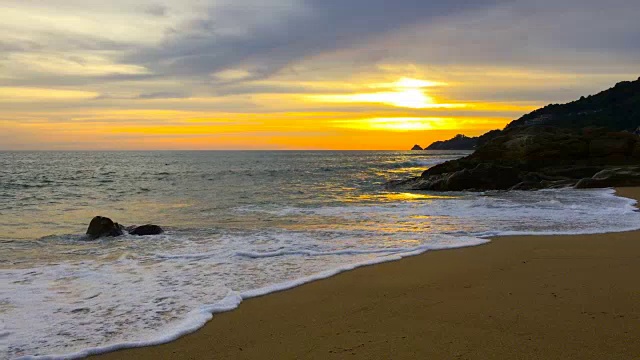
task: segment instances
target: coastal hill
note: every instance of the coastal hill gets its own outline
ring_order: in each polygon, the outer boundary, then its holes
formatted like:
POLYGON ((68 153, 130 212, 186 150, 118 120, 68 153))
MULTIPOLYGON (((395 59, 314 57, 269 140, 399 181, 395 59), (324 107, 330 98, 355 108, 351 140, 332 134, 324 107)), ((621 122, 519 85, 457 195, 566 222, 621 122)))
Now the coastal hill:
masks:
MULTIPOLYGON (((548 125, 567 128, 604 127, 611 130, 624 131, 634 131, 640 124, 640 78, 635 81, 627 81, 618 83, 614 87, 594 95, 584 96, 578 100, 565 104, 551 104, 523 116, 507 125, 505 129, 511 129, 516 127, 532 125, 548 125)), ((478 137, 470 137, 460 134, 449 140, 437 141, 428 146, 425 150, 474 150, 500 134, 500 130, 492 130, 478 137)))
POLYGON ((502 190, 513 189, 526 190, 575 186, 579 188, 624 186, 640 186, 640 137, 632 131, 640 126, 640 79, 632 82, 623 82, 608 90, 564 105, 550 105, 526 115, 508 125, 503 131, 491 132, 490 139, 476 148, 474 153, 466 157, 440 164, 428 169, 419 177, 388 183, 389 187, 399 187, 411 189, 445 191, 480 190, 502 190))
POLYGON ((441 141, 437 141, 428 146, 425 150, 472 150, 490 140, 499 134, 501 130, 492 130, 480 136, 476 137, 469 137, 462 134, 457 134, 454 138, 447 140, 441 141))
POLYGON ((627 81, 618 83, 614 87, 594 95, 587 96, 566 104, 551 104, 534 111, 507 125, 507 129, 527 125, 550 125, 569 128, 602 127, 620 131, 624 130, 633 131, 640 125, 640 78, 635 81, 627 81))

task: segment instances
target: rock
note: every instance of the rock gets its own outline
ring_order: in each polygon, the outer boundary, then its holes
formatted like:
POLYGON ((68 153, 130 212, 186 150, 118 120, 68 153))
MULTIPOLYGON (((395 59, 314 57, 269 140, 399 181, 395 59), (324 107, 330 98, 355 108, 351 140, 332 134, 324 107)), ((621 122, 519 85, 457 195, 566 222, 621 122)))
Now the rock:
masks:
POLYGON ((536 190, 544 188, 544 185, 540 182, 524 181, 515 185, 508 190, 536 190))
POLYGON ((419 145, 417 143, 416 146, 415 144, 411 150, 414 151, 419 151, 424 149, 419 145))
POLYGON ((110 218, 99 216, 95 216, 91 221, 87 230, 86 234, 92 239, 96 239, 102 237, 115 237, 123 235, 123 227, 117 223, 114 223, 110 218))
POLYGON ((591 177, 600 171, 603 170, 603 166, 564 166, 557 168, 553 167, 545 168, 543 173, 547 176, 560 177, 576 179, 589 178, 591 177))
POLYGON ((551 189, 565 188, 572 187, 576 184, 576 180, 574 179, 566 179, 562 180, 552 180, 554 181, 545 180, 541 181, 542 188, 551 189))
POLYGON ((410 177, 410 178, 394 180, 389 181, 385 184, 385 188, 392 190, 419 190, 428 187, 424 183, 430 181, 426 179, 421 177, 410 177))
POLYGON ((388 188, 400 188, 414 190, 452 191, 475 190, 499 190, 508 189, 522 181, 520 178, 520 170, 516 168, 488 163, 481 163, 470 169, 465 168, 455 171, 412 178, 405 180, 390 182, 387 185, 388 188))
POLYGON ((594 175, 592 178, 585 178, 580 180, 574 187, 580 189, 593 188, 613 187, 636 186, 640 186, 640 167, 623 167, 621 168, 612 168, 603 170, 594 175))
POLYGON ((557 128, 546 126, 509 128, 486 143, 469 156, 434 166, 423 172, 420 179, 411 179, 407 182, 396 182, 388 185, 412 189, 442 191, 528 189, 555 188, 573 186, 580 182, 580 187, 597 187, 622 186, 635 184, 634 170, 624 174, 619 170, 613 175, 603 178, 604 174, 600 174, 600 178, 595 176, 598 172, 614 167, 628 168, 640 164, 640 138, 632 134, 620 132, 612 132, 602 128, 577 129, 557 128))
POLYGON ((634 148, 637 143, 637 136, 629 133, 609 133, 602 136, 599 136, 591 140, 589 144, 589 157, 601 157, 618 158, 632 155, 634 151, 634 148))
POLYGON ((139 226, 128 232, 132 235, 144 236, 149 235, 156 235, 161 234, 165 231, 159 226, 150 224, 145 225, 139 226))
POLYGON ((487 163, 481 163, 471 170, 466 169, 457 172, 448 177, 446 184, 446 191, 458 191, 468 189, 497 190, 508 189, 517 184, 521 181, 519 176, 520 170, 516 168, 487 163))

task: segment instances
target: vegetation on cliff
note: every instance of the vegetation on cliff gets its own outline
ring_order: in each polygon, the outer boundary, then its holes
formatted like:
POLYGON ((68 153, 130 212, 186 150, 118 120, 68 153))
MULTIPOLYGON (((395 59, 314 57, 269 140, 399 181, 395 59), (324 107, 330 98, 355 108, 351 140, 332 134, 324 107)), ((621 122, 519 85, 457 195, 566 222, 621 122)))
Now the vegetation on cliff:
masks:
POLYGON ((508 124, 507 129, 521 126, 542 124, 569 128, 602 127, 617 131, 634 131, 640 124, 640 77, 638 80, 621 82, 609 89, 594 95, 587 96, 566 104, 552 104, 532 112, 508 124))
POLYGON ((462 134, 457 134, 454 138, 447 140, 441 141, 437 141, 428 146, 425 150, 473 150, 490 140, 497 136, 501 131, 499 130, 492 130, 480 136, 476 137, 469 137, 462 134))
MULTIPOLYGON (((640 124, 640 77, 638 80, 621 82, 609 89, 594 95, 584 96, 578 100, 564 104, 551 104, 523 116, 507 125, 505 130, 512 129, 517 127, 537 125, 548 125, 566 128, 603 127, 615 131, 635 131, 640 124)), ((496 137, 500 134, 500 130, 492 130, 478 137, 470 137, 460 134, 449 140, 437 141, 428 146, 425 150, 474 150, 496 137)))

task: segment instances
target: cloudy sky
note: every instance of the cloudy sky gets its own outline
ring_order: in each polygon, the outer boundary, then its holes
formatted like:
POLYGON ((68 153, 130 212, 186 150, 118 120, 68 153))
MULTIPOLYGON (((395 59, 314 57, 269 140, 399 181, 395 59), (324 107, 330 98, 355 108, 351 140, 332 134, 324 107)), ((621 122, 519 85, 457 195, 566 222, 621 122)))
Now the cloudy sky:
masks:
POLYGON ((564 102, 613 86, 617 81, 637 79, 640 74, 640 2, 627 0, 514 0, 141 0, 0 0, 0 149, 403 149, 464 133, 473 136, 504 125, 523 114, 548 103, 564 102))

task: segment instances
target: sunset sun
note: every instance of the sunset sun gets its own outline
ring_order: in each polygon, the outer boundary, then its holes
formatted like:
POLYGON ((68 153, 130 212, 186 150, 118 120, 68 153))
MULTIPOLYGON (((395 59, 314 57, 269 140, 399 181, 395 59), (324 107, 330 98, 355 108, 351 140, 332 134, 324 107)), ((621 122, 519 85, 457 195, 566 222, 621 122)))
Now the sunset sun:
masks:
POLYGON ((379 89, 385 91, 364 92, 352 94, 326 95, 312 95, 307 98, 312 101, 331 103, 374 103, 387 105, 395 107, 414 109, 419 109, 445 107, 452 107, 455 105, 447 104, 439 104, 433 97, 429 95, 426 89, 428 87, 445 85, 437 82, 403 77, 396 81, 388 83, 370 84, 365 86, 370 89, 379 89))

